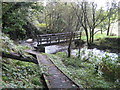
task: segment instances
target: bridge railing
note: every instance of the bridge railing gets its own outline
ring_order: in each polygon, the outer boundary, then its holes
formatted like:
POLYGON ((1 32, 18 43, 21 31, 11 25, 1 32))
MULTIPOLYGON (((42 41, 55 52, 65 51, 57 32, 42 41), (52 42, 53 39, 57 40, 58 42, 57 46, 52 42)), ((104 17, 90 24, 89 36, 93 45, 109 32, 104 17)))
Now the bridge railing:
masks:
POLYGON ((41 35, 37 35, 37 41, 39 45, 42 44, 48 43, 49 44, 56 42, 57 43, 64 42, 69 40, 72 34, 72 38, 73 40, 77 38, 78 38, 78 34, 76 33, 67 32, 65 33, 61 33, 47 34, 41 35))

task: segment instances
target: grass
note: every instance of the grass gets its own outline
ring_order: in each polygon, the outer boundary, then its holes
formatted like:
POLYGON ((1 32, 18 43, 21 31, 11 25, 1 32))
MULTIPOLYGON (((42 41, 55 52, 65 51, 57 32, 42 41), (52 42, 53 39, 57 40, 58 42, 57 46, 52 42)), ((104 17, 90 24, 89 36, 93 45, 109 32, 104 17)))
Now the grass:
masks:
MULTIPOLYGON (((98 33, 94 35, 94 40, 98 39, 109 38, 120 38, 120 36, 107 36, 106 33, 100 34, 102 33, 98 33)), ((86 41, 86 37, 84 33, 81 38, 81 39, 86 41)))
MULTIPOLYGON (((94 38, 95 40, 101 38, 107 37, 105 33, 102 34, 98 33, 94 35, 94 38)), ((86 37, 84 33, 81 38, 81 39, 86 41, 86 37)))
MULTIPOLYGON (((98 33, 94 35, 94 42, 93 43, 103 47, 105 48, 110 47, 108 48, 115 49, 117 52, 118 48, 120 51, 120 48, 118 44, 119 42, 120 36, 107 36, 106 33, 100 34, 102 33, 98 33)), ((86 40, 86 36, 84 36, 86 35, 82 36, 82 38, 85 42, 86 40)))
POLYGON ((93 42, 96 44, 100 46, 104 47, 108 48, 107 47, 111 48, 111 51, 113 49, 117 51, 119 49, 120 51, 119 42, 120 38, 116 36, 106 36, 108 37, 101 38, 93 42))

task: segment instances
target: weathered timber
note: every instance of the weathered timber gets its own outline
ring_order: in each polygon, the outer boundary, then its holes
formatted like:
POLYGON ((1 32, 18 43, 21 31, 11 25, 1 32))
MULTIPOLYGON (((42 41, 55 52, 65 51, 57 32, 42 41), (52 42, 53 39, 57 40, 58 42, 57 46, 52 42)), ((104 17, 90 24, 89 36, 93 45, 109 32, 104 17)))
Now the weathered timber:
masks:
POLYGON ((36 59, 28 57, 22 57, 22 56, 18 54, 10 53, 9 54, 4 52, 2 52, 2 57, 9 58, 22 61, 36 63, 34 64, 38 64, 38 61, 36 59))
POLYGON ((79 39, 79 33, 78 35, 75 31, 73 34, 71 32, 67 32, 65 33, 61 33, 47 34, 41 35, 37 35, 37 39, 38 45, 42 45, 41 44, 45 46, 50 45, 52 45, 65 42, 69 41, 69 40, 72 34, 73 39, 72 37, 72 41, 77 40, 75 39, 79 39))
POLYGON ((34 55, 36 55, 36 57, 41 68, 47 68, 46 69, 45 71, 42 69, 43 74, 42 72, 43 78, 47 86, 48 90, 52 90, 54 88, 58 89, 59 88, 61 90, 67 88, 65 89, 70 89, 70 88, 74 90, 85 90, 78 84, 76 84, 74 80, 73 80, 69 77, 62 71, 60 71, 62 70, 58 68, 60 67, 57 67, 54 63, 47 55, 41 54, 38 52, 31 50, 24 50, 28 53, 34 55), (41 66, 42 64, 42 67, 41 66))
POLYGON ((45 72, 44 70, 41 72, 49 74, 47 75, 43 74, 45 75, 45 80, 47 84, 48 88, 49 89, 54 88, 58 89, 58 88, 60 89, 67 88, 65 89, 72 88, 73 90, 77 90, 81 88, 67 76, 59 69, 58 70, 58 66, 57 68, 56 65, 52 62, 51 61, 46 55, 40 54, 35 55, 37 56, 37 58, 39 65, 43 65, 42 69, 43 67, 47 69, 45 72))

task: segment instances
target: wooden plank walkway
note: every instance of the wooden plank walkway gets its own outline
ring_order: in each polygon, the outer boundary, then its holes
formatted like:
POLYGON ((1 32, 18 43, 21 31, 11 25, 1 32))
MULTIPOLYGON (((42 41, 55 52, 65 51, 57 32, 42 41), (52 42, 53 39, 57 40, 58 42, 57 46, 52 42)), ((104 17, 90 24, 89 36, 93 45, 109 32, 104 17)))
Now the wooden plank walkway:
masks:
POLYGON ((37 55, 37 57, 39 64, 43 64, 45 68, 49 69, 44 73, 48 72, 46 73, 48 73, 47 77, 46 77, 49 84, 49 88, 77 88, 79 87, 75 87, 77 86, 72 82, 62 73, 58 70, 55 66, 47 57, 48 56, 42 55, 37 55))
POLYGON ((35 54, 37 58, 38 62, 40 66, 40 68, 42 64, 43 68, 46 68, 46 71, 42 71, 45 72, 43 74, 45 75, 43 75, 47 84, 47 85, 49 89, 52 88, 67 89, 71 89, 78 90, 81 88, 76 84, 74 83, 76 82, 74 82, 69 78, 61 71, 53 64, 55 63, 52 63, 50 59, 45 55, 38 53, 34 51, 32 51, 28 50, 30 51, 26 51, 31 54, 35 54))

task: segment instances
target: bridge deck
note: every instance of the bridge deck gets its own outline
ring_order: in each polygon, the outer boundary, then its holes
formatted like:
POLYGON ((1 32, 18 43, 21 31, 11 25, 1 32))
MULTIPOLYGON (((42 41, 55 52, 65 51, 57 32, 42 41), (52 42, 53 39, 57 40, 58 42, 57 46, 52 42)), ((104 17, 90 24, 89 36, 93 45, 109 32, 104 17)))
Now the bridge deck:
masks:
POLYGON ((44 45, 45 46, 52 45, 60 43, 68 42, 69 41, 71 36, 72 36, 72 40, 75 41, 73 40, 79 39, 79 34, 77 33, 73 33, 68 32, 64 33, 59 33, 49 34, 41 35, 37 35, 37 41, 38 45, 44 45))

